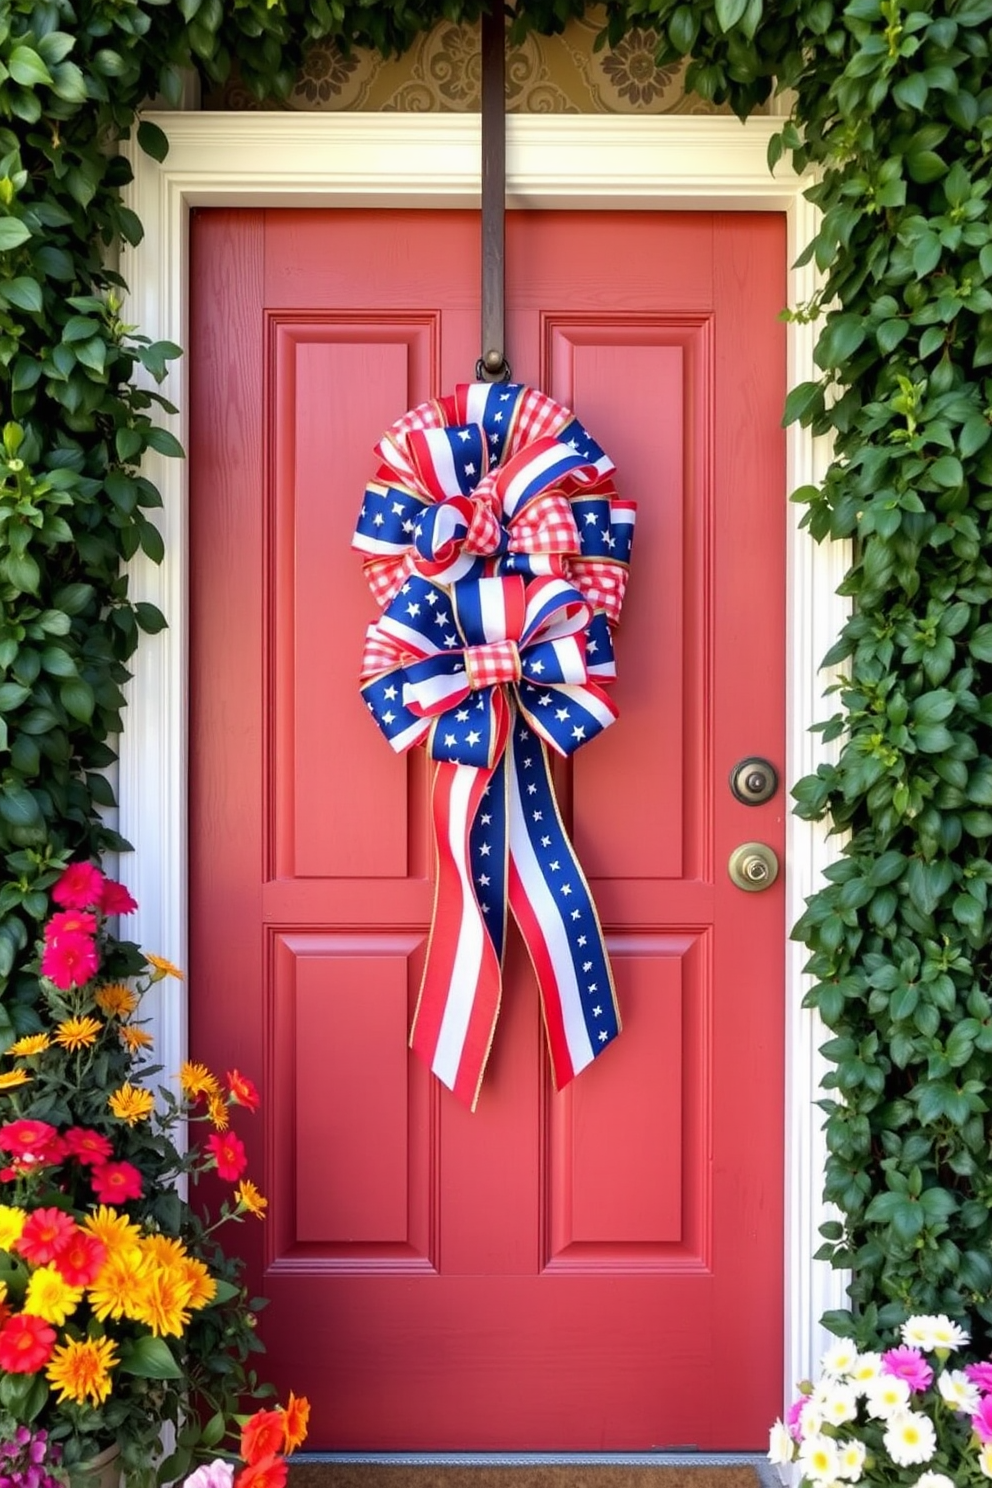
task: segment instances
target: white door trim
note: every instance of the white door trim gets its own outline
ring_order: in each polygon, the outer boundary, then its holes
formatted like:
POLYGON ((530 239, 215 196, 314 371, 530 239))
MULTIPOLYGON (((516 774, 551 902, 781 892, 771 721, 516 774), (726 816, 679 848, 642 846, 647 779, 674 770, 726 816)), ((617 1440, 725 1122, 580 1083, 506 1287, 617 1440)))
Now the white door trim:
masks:
MULTIPOLYGON (((126 198, 146 228, 143 243, 124 255, 123 272, 131 287, 126 315, 143 334, 187 345, 188 212, 191 206, 479 206, 479 115, 316 113, 186 113, 153 116, 170 138, 169 156, 160 165, 129 144, 134 180, 126 198)), ((787 163, 771 175, 766 164, 766 143, 781 121, 761 117, 743 125, 723 117, 511 116, 507 122, 508 204, 520 208, 761 210, 785 213, 790 265, 815 232, 816 214, 787 163)), ((132 564, 131 595, 157 603, 169 619, 169 629, 140 643, 121 744, 120 829, 136 848, 122 870, 140 906, 134 933, 143 945, 185 965, 187 937, 187 481, 185 463, 150 455, 147 470, 165 497, 161 521, 167 557, 160 569, 142 559, 132 564)), ((843 1279, 812 1259, 825 1211, 821 1198, 824 1151, 815 1100, 821 1067, 814 1016, 800 1011, 805 951, 791 942, 786 947, 786 1167, 785 1398, 795 1381, 813 1373, 824 1339, 816 1321, 825 1308, 843 1305, 843 1279)), ((834 640, 847 610, 835 592, 849 561, 844 545, 817 546, 798 527, 798 512, 789 508, 787 777, 790 782, 815 769, 822 754, 808 727, 825 713, 819 661, 834 640)), ((786 872, 788 923, 793 924, 833 853, 823 833, 789 817, 786 872)), ((186 1005, 170 990, 153 1009, 157 1053, 167 1072, 177 1071, 186 1051, 186 1005)), ((788 430, 788 489, 817 480, 825 465, 826 451, 804 430, 788 430)), ((813 377, 814 327, 793 322, 787 326, 789 385, 813 377)), ((188 368, 179 360, 163 389, 181 410, 171 425, 185 443, 188 368)), ((815 289, 814 271, 806 266, 789 272, 788 303, 801 304, 815 289)))

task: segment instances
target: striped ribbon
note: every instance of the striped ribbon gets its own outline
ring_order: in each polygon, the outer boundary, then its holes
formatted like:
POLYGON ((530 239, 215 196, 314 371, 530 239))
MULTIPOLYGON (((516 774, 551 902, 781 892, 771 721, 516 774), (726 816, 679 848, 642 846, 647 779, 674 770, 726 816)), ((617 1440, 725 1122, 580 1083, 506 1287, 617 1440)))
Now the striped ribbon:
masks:
POLYGON ((409 411, 379 441, 377 479, 367 488, 353 545, 365 555, 365 573, 383 614, 367 631, 361 691, 373 718, 397 753, 424 744, 433 762, 432 804, 437 866, 435 912, 410 1044, 443 1083, 475 1109, 499 1011, 508 914, 515 918, 537 973, 556 1089, 561 1088, 610 1044, 621 1030, 613 979, 597 911, 556 802, 548 751, 567 757, 615 721, 617 710, 603 687, 616 677, 612 632, 624 598, 635 510, 615 494, 612 463, 570 412, 529 387, 479 383, 409 411))

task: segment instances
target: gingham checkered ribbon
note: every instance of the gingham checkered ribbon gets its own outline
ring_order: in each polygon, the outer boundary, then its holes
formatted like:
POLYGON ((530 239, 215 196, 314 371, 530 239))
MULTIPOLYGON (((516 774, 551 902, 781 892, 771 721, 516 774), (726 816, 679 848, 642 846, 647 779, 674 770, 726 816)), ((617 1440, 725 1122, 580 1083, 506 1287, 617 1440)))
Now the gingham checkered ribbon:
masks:
POLYGON ((450 397, 419 405, 396 423, 376 446, 381 465, 366 491, 353 546, 366 556, 364 570, 375 600, 384 608, 413 572, 444 583, 506 572, 564 576, 615 624, 619 619, 625 587, 633 525, 633 504, 619 500, 612 479, 613 464, 572 413, 537 391, 517 384, 461 384, 450 397))
POLYGON ((595 906, 556 806, 546 748, 567 756, 615 721, 616 708, 599 684, 616 676, 608 622, 560 578, 491 577, 461 581, 449 590, 413 574, 369 632, 363 669, 363 695, 374 719, 397 752, 423 742, 436 763, 432 796, 438 868, 435 913, 411 1043, 443 1082, 472 1107, 477 1099, 499 1008, 507 907, 514 913, 537 973, 556 1086, 561 1087, 608 1046, 620 1029, 610 969, 595 906))
POLYGON ((611 461, 571 412, 531 387, 474 382, 405 413, 375 447, 381 464, 366 491, 353 545, 364 556, 364 573, 384 613, 368 630, 362 672, 362 697, 396 752, 423 743, 434 762, 432 807, 437 854, 437 889, 431 937, 410 1043, 442 1081, 474 1109, 492 1040, 501 994, 501 967, 508 909, 517 920, 538 979, 556 1086, 560 1088, 613 1041, 620 1027, 609 963, 594 903, 555 802, 547 749, 566 756, 613 723, 617 711, 599 684, 615 678, 612 633, 625 598, 635 507, 617 497, 611 461))

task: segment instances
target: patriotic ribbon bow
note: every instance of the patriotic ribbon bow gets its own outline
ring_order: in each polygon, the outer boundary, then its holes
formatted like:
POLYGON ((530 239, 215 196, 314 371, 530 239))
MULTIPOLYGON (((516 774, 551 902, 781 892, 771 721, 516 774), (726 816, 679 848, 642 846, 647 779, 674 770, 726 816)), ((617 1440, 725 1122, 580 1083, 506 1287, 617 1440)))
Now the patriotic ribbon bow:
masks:
POLYGON ((595 905, 557 808, 547 748, 567 756, 616 720, 616 708, 599 684, 616 676, 609 625, 572 586, 558 578, 488 577, 458 581, 450 590, 413 574, 367 634, 362 693, 373 716, 394 749, 404 751, 423 741, 436 763, 432 795, 438 866, 435 914, 411 1044, 443 1082, 474 1109, 498 1014, 508 907, 518 923, 538 976, 556 1087, 560 1088, 606 1047, 621 1029, 610 968, 595 905))
POLYGON ((564 576, 616 624, 624 598, 633 526, 633 504, 619 500, 611 478, 614 464, 571 412, 535 390, 521 385, 461 384, 451 396, 420 405, 394 424, 375 448, 381 460, 376 479, 367 487, 353 546, 366 555, 365 574, 377 603, 385 607, 413 572, 446 584, 500 572, 564 576))

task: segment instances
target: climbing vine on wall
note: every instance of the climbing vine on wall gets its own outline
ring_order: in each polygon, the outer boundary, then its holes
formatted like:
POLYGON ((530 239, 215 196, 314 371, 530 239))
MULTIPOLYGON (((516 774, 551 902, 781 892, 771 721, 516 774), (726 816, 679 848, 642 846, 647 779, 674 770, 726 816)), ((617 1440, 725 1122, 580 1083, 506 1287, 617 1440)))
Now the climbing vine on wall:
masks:
MULTIPOLYGON (((808 250, 824 276, 822 295, 791 313, 817 319, 819 380, 791 390, 785 415, 833 436, 836 455, 822 487, 797 493, 813 538, 856 538, 856 558, 845 581, 853 615, 829 657, 841 670, 835 713, 822 727, 838 754, 796 788, 799 812, 848 834, 845 849, 795 930, 811 951, 812 1005, 827 1025, 827 1194, 839 1211, 825 1235, 824 1256, 855 1271, 851 1311, 830 1320, 865 1337, 911 1310, 978 1314, 992 1325, 992 922, 989 911, 992 829, 992 171, 991 0, 608 0, 602 42, 615 44, 633 25, 657 30, 661 64, 688 58, 687 87, 746 116, 782 86, 794 102, 771 156, 813 170, 822 226, 808 250)), ((161 628, 163 616, 130 596, 121 564, 138 551, 163 556, 151 512, 161 498, 140 470, 144 453, 182 454, 156 417, 165 404, 153 389, 180 348, 150 341, 126 321, 125 287, 113 269, 115 245, 140 241, 142 225, 120 203, 129 168, 112 146, 130 130, 159 159, 168 140, 138 116, 142 99, 180 100, 185 68, 219 83, 234 65, 261 99, 287 95, 309 43, 326 38, 398 53, 438 20, 477 20, 478 0, 247 0, 234 7, 217 0, 20 0, 0 10, 0 382, 4 412, 0 485, 0 1042, 33 1027, 33 947, 52 883, 65 859, 123 846, 102 818, 114 800, 107 779, 128 665, 140 632, 161 628)), ((511 28, 552 33, 585 10, 584 0, 517 0, 511 28)))

